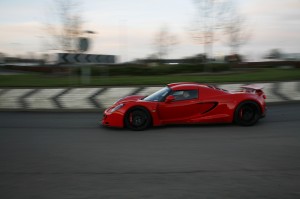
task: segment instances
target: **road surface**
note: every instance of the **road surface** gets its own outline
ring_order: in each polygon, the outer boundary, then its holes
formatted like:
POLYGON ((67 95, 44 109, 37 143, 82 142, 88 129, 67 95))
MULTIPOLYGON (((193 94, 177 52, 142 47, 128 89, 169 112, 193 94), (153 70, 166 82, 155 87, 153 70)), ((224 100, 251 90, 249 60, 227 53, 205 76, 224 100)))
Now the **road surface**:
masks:
POLYGON ((300 198, 300 104, 287 104, 269 106, 268 115, 255 126, 249 127, 244 127, 233 125, 204 125, 159 127, 140 132, 99 127, 98 123, 103 113, 63 113, 31 112, 0 112, 0 199, 43 198, 113 198, 190 198, 235 198, 240 199, 251 198, 300 198))

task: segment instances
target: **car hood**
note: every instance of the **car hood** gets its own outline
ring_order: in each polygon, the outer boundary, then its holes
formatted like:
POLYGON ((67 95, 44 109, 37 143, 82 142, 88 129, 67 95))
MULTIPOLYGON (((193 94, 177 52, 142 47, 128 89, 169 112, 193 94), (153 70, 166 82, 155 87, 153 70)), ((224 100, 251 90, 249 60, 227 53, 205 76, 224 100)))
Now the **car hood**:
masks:
POLYGON ((124 103, 129 102, 136 101, 145 97, 146 96, 136 95, 131 95, 133 96, 129 96, 122 98, 117 102, 115 102, 119 104, 120 103, 124 103))

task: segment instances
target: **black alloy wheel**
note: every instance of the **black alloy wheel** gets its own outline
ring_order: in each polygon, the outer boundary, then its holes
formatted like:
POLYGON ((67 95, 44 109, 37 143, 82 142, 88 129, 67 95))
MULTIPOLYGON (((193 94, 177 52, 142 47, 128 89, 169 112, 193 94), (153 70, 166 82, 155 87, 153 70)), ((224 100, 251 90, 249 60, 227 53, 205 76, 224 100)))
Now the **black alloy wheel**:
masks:
POLYGON ((151 117, 147 110, 139 109, 133 109, 126 114, 125 119, 125 126, 130 129, 138 131, 140 130, 144 130, 149 127, 150 127, 151 123, 151 117))
POLYGON ((234 120, 237 124, 245 126, 250 126, 255 124, 259 119, 260 114, 260 110, 258 104, 254 102, 250 101, 246 102, 244 102, 240 104, 237 108, 235 112, 234 120))

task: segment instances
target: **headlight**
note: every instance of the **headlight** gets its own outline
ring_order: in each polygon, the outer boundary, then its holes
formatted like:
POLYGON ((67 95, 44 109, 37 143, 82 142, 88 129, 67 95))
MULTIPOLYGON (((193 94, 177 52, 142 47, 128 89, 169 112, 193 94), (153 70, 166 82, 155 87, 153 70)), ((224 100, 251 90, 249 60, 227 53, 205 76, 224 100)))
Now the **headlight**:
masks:
POLYGON ((116 104, 123 99, 124 99, 124 97, 119 99, 113 104, 116 104))
POLYGON ((124 104, 120 104, 110 110, 109 112, 112 113, 118 110, 124 106, 124 104))

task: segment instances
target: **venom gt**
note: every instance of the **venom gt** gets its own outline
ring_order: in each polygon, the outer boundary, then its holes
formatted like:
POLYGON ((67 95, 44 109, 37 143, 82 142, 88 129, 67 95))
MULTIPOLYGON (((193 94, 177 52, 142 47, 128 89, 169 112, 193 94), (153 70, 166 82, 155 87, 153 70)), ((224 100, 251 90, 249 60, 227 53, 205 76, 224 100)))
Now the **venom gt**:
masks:
POLYGON ((266 105, 265 101, 266 97, 260 85, 254 85, 242 86, 240 90, 236 91, 229 91, 210 85, 188 82, 180 82, 178 83, 172 83, 152 94, 148 96, 141 96, 137 95, 124 97, 116 102, 110 107, 104 111, 104 115, 102 121, 103 126, 122 128, 126 127, 133 130, 143 130, 152 126, 158 126, 172 124, 218 123, 236 123, 240 125, 247 126, 254 125, 261 118, 265 116, 266 110, 266 105))

